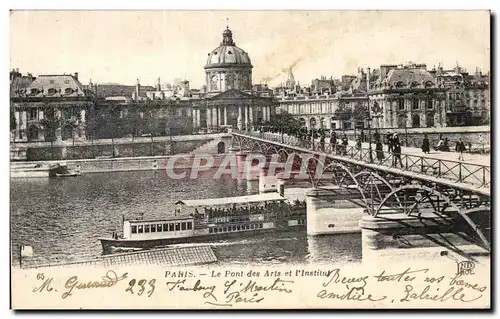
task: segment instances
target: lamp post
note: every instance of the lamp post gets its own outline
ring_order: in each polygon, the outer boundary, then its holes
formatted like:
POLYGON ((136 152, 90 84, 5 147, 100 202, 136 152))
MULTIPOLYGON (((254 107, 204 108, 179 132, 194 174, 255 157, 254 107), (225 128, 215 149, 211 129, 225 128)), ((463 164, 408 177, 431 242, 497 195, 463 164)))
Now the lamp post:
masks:
POLYGON ((368 119, 369 138, 369 159, 370 163, 373 163, 372 146, 372 137, 371 128, 372 120, 371 115, 368 119))

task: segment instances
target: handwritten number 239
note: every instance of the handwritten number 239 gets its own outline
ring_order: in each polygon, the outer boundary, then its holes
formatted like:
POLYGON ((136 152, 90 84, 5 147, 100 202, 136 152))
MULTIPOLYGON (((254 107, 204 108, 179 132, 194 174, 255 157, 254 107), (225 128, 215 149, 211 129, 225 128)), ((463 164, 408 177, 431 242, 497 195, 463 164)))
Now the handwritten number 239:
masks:
POLYGON ((151 279, 148 283, 146 279, 142 279, 137 282, 136 283, 136 279, 132 279, 129 283, 129 287, 125 290, 133 294, 134 294, 134 290, 133 290, 135 285, 139 286, 139 290, 137 291, 137 295, 141 296, 145 291, 146 289, 146 283, 148 284, 150 288, 148 292, 147 290, 148 297, 151 297, 155 289, 155 285, 156 281, 155 279, 151 279))

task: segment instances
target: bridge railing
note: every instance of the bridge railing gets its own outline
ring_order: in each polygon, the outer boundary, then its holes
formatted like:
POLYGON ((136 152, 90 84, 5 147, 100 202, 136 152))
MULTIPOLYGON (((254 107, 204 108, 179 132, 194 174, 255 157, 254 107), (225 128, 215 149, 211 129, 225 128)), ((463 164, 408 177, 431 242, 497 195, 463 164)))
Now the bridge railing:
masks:
POLYGON ((455 182, 471 184, 480 187, 490 187, 491 183, 491 167, 489 166, 450 160, 445 160, 436 158, 403 153, 396 157, 394 153, 382 152, 378 158, 377 153, 373 147, 370 157, 370 149, 361 147, 337 145, 333 145, 329 143, 320 143, 316 141, 305 140, 292 136, 281 134, 265 132, 249 132, 235 131, 236 133, 251 136, 286 145, 308 149, 313 151, 325 153, 357 160, 367 163, 372 163, 403 170, 445 179, 451 180, 455 182))

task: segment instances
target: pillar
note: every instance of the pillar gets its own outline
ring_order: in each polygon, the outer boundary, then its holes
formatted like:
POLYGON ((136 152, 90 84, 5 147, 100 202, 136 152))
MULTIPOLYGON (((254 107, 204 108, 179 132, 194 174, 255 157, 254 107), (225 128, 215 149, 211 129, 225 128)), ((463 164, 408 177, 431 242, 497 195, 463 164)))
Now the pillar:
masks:
POLYGON ((245 112, 244 125, 245 130, 248 130, 248 106, 246 105, 243 107, 245 108, 245 112))
POLYGON ((220 106, 218 108, 218 121, 219 125, 225 125, 224 122, 223 112, 223 108, 224 107, 220 106))
POLYGON ((27 141, 27 114, 25 110, 21 112, 21 123, 20 127, 23 134, 21 140, 23 141, 27 141))
POLYGON ((15 139, 16 141, 20 140, 20 129, 21 131, 20 124, 20 117, 21 119, 20 113, 19 111, 15 111, 14 115, 15 115, 16 124, 15 135, 15 139))
POLYGON ((348 208, 336 209, 335 204, 335 200, 358 199, 362 196, 357 190, 340 188, 333 193, 332 190, 310 189, 306 192, 307 216, 307 235, 312 236, 328 234, 349 233, 353 233, 360 232, 359 222, 366 214, 365 209, 353 204, 353 206, 348 208))
MULTIPOLYGON (((38 133, 38 138, 40 141, 44 141, 45 139, 45 132, 42 126, 42 130, 41 128, 38 133)), ((44 112, 39 107, 38 109, 38 122, 40 123, 44 118, 44 112)))
POLYGON ((201 114, 200 109, 197 109, 196 112, 196 118, 197 124, 197 128, 200 128, 201 126, 201 114))
POLYGON ((254 122, 254 117, 253 110, 254 112, 252 105, 250 105, 249 108, 250 117, 249 119, 250 125, 250 129, 252 129, 254 122))
POLYGON ((211 128, 212 126, 212 112, 211 107, 208 107, 207 110, 207 119, 206 124, 207 122, 207 128, 211 128))
POLYGON ((217 117, 218 117, 217 114, 217 107, 213 107, 212 110, 212 123, 213 127, 217 127, 218 120, 217 117))
MULTIPOLYGON (((456 227, 452 230, 446 225, 453 224, 457 225, 458 219, 454 222, 452 217, 438 217, 431 213, 423 214, 430 218, 423 218, 411 217, 401 213, 390 214, 390 217, 379 218, 368 215, 363 216, 359 223, 362 235, 362 263, 371 264, 384 260, 393 262, 399 260, 406 260, 416 258, 420 260, 428 258, 434 260, 440 258, 448 259, 452 253, 445 247, 435 243, 428 235, 433 234, 440 234, 444 240, 451 242, 459 241, 461 235, 456 233, 460 227, 456 227), (443 251, 448 251, 448 253, 443 253, 443 251)), ((463 246, 472 247, 470 243, 463 246)))
POLYGON ((198 126, 197 123, 197 119, 196 115, 197 111, 196 109, 192 109, 192 124, 193 128, 196 128, 198 126))
POLYGON ((241 106, 238 106, 238 122, 237 120, 238 125, 238 129, 241 130, 242 130, 243 126, 242 109, 243 106, 239 105, 241 106))
POLYGON ((223 109, 224 115, 224 125, 228 125, 227 116, 227 106, 224 106, 224 111, 223 109))

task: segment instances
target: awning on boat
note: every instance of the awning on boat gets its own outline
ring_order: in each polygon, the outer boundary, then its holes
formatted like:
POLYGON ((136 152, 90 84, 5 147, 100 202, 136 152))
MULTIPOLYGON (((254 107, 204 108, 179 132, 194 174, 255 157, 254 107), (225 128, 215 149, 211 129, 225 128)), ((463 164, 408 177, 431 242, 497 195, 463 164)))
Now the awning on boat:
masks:
POLYGON ((191 207, 198 206, 212 206, 234 204, 254 203, 258 202, 273 201, 286 200, 286 198, 281 196, 276 192, 271 192, 273 193, 268 193, 252 195, 232 197, 218 198, 201 199, 191 200, 181 200, 175 203, 176 205, 178 204, 187 206, 191 207))

